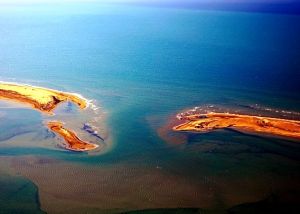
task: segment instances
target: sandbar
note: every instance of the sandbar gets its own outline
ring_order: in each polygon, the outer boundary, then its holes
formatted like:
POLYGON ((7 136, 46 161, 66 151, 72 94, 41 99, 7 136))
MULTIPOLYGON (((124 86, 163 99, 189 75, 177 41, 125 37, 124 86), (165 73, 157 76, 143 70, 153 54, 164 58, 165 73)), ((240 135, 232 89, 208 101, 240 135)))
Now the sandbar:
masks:
POLYGON ((221 129, 228 128, 240 131, 255 133, 261 133, 293 138, 300 139, 300 121, 277 118, 258 116, 238 114, 224 113, 211 112, 204 114, 193 114, 184 116, 180 119, 185 121, 181 124, 173 127, 173 131, 180 131, 203 132, 208 132, 217 129, 221 129))
MULTIPOLYGON (((78 94, 68 93, 46 88, 32 86, 30 85, 23 85, 16 83, 12 83, 0 82, 0 99, 16 101, 17 102, 29 105, 34 109, 53 116, 53 110, 61 103, 68 101, 72 102, 79 106, 81 110, 82 109, 86 108, 88 104, 87 100, 78 94)), ((98 147, 98 145, 82 141, 74 132, 64 127, 62 122, 52 121, 47 124, 49 129, 63 137, 65 141, 65 148, 69 150, 76 151, 87 151, 92 150, 98 147)))
POLYGON ((78 105, 82 109, 87 108, 87 101, 79 95, 70 93, 67 93, 55 90, 27 85, 23 85, 15 83, 10 83, 0 82, 0 99, 6 99, 15 101, 31 105, 31 107, 44 113, 53 114, 52 110, 53 111, 56 107, 59 104, 66 101, 70 101, 78 105))
POLYGON ((52 131, 58 134, 63 137, 66 143, 66 144, 65 148, 69 150, 76 151, 87 151, 95 149, 98 147, 100 147, 96 144, 88 143, 83 141, 71 130, 69 130, 63 126, 63 123, 58 121, 50 121, 52 122, 48 122, 47 125, 52 131))

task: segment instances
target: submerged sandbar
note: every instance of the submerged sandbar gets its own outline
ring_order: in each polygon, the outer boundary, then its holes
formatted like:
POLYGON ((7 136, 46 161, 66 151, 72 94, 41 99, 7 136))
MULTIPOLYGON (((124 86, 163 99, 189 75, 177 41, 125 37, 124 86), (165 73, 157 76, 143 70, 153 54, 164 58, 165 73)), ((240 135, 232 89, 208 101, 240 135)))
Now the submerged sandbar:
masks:
POLYGON ((204 132, 208 132, 217 129, 221 129, 228 128, 246 132, 260 133, 269 134, 300 139, 300 121, 268 117, 256 116, 239 114, 223 113, 210 112, 205 114, 192 114, 184 116, 180 119, 186 121, 181 124, 174 127, 173 128, 174 131, 181 131, 204 132))
POLYGON ((56 107, 59 104, 66 101, 70 101, 78 105, 82 109, 86 108, 87 104, 86 100, 77 94, 67 93, 55 90, 27 85, 16 84, 10 83, 0 82, 0 99, 6 99, 15 101, 31 105, 32 108, 39 110, 45 113, 52 114, 52 112, 56 107))
POLYGON ((63 137, 66 143, 66 144, 65 148, 69 150, 76 151, 87 151, 92 150, 97 148, 99 146, 96 144, 88 143, 81 140, 73 131, 69 130, 63 126, 63 123, 58 121, 50 121, 52 122, 48 122, 47 126, 54 132, 58 134, 63 137))

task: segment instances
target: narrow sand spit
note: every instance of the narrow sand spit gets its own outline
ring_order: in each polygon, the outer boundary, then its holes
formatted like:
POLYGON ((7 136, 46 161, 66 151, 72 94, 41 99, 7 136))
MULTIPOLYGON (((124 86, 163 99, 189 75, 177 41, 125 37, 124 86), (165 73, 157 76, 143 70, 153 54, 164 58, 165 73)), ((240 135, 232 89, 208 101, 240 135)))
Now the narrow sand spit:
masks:
POLYGON ((185 121, 181 124, 173 127, 173 131, 183 131, 204 132, 213 131, 211 130, 226 128, 234 129, 240 131, 248 132, 269 134, 300 139, 300 121, 268 117, 247 115, 240 114, 222 113, 211 112, 204 114, 192 114, 180 117, 182 118, 179 119, 185 121))

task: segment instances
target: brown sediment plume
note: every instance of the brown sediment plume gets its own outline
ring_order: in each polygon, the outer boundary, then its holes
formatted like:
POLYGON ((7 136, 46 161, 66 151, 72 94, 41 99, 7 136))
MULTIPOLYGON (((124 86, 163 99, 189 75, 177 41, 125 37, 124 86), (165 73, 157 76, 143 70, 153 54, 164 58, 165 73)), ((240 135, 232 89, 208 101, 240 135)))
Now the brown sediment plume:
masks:
POLYGON ((99 146, 98 145, 90 143, 85 142, 80 139, 74 132, 64 127, 62 122, 54 121, 50 121, 52 122, 48 122, 47 126, 54 132, 58 134, 63 137, 66 143, 67 144, 65 148, 69 150, 76 151, 87 151, 95 149, 99 146))
MULTIPOLYGON (((130 163, 122 161, 117 163, 96 165, 75 163, 47 157, 35 156, 24 156, 0 157, 0 166, 12 167, 18 176, 22 175, 34 182, 38 187, 42 211, 49 213, 122 213, 132 210, 152 209, 159 208, 198 207, 206 209, 220 209, 220 205, 225 208, 245 203, 261 200, 273 192, 278 193, 282 196, 295 196, 288 199, 299 203, 298 191, 300 187, 297 165, 289 159, 278 156, 272 160, 282 174, 275 170, 265 170, 270 166, 256 167, 255 172, 250 163, 256 159, 252 153, 247 156, 239 156, 238 160, 245 161, 245 166, 247 170, 241 166, 242 173, 233 169, 225 173, 223 168, 217 173, 205 159, 197 161, 199 168, 193 168, 195 176, 184 175, 162 168, 153 167, 146 164, 142 154, 135 157, 136 163, 130 163), (277 163, 282 163, 294 172, 286 176, 287 170, 277 163)), ((179 166, 176 170, 183 170, 179 166)))
POLYGON ((193 114, 184 116, 179 119, 186 121, 181 124, 174 127, 173 128, 174 131, 179 131, 206 132, 211 131, 216 129, 229 128, 244 132, 248 132, 269 134, 300 139, 300 121, 268 117, 257 116, 237 114, 225 113, 220 113, 212 112, 204 114, 193 114))
POLYGON ((52 114, 52 112, 56 107, 59 104, 66 101, 70 101, 75 103, 82 109, 86 108, 87 104, 87 101, 78 95, 59 91, 40 87, 36 87, 28 85, 21 85, 17 84, 0 82, 0 99, 7 99, 27 104, 31 105, 35 109, 39 110, 45 113, 52 114))
MULTIPOLYGON (((178 121, 173 119, 176 116, 172 115, 166 119, 167 123, 162 126, 157 127, 153 127, 156 129, 158 136, 167 142, 169 142, 175 145, 179 145, 187 142, 188 138, 186 134, 179 132, 174 132, 170 131, 174 126, 178 125, 178 121)), ((148 118, 148 120, 150 124, 154 122, 155 124, 155 120, 152 118, 148 118)), ((161 120, 160 116, 159 118, 158 116, 156 120, 161 120)))

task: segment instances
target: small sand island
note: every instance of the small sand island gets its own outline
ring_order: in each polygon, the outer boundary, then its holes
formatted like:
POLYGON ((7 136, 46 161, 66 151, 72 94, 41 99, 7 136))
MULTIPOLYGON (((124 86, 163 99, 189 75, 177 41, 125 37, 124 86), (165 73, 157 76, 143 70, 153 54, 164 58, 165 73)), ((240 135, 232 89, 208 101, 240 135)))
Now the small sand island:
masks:
POLYGON ((65 148, 74 151, 87 151, 95 149, 99 146, 98 145, 90 143, 85 142, 80 139, 76 135, 73 131, 69 130, 64 127, 62 122, 54 121, 50 122, 47 125, 52 131, 58 134, 64 138, 66 143, 67 144, 65 148))
MULTIPOLYGON (((55 90, 40 87, 36 87, 28 85, 24 85, 13 83, 0 82, 0 99, 14 101, 25 104, 30 105, 33 109, 38 110, 49 115, 53 115, 53 110, 61 103, 68 101, 72 102, 78 105, 82 109, 86 108, 88 103, 86 99, 77 94, 67 93, 55 90)), ((63 123, 55 121, 51 121, 47 125, 49 129, 63 137, 66 143, 65 146, 66 149, 74 151, 87 151, 92 150, 98 147, 98 145, 90 143, 85 142, 78 138, 74 132, 67 129, 63 127, 63 123)))
POLYGON ((45 88, 40 87, 36 87, 28 85, 24 85, 8 83, 0 82, 0 99, 7 99, 31 105, 35 109, 42 111, 44 113, 52 114, 52 112, 56 107, 59 104, 66 101, 70 101, 78 105, 83 110, 87 105, 87 101, 81 97, 75 94, 63 92, 45 88))
POLYGON ((175 131, 180 131, 203 132, 208 132, 217 129, 221 129, 228 128, 236 130, 243 132, 260 133, 269 134, 300 139, 300 121, 268 117, 246 115, 240 114, 224 113, 211 112, 204 114, 192 114, 183 116, 179 119, 185 122, 172 128, 175 131))

